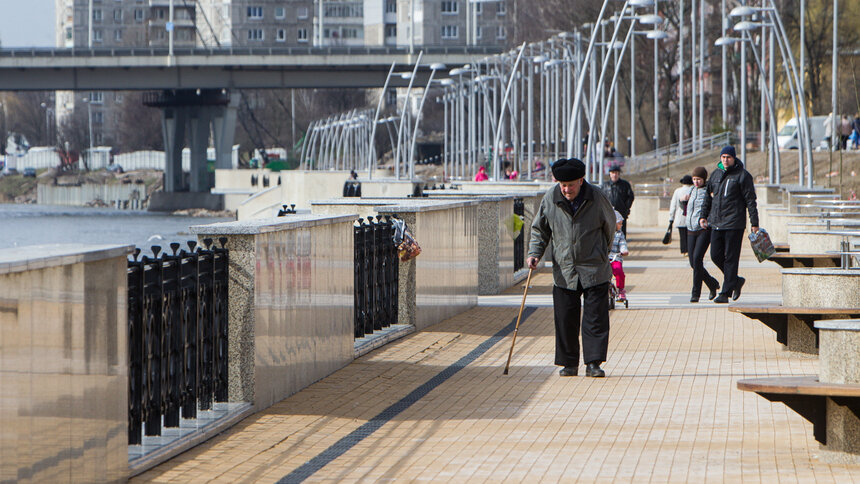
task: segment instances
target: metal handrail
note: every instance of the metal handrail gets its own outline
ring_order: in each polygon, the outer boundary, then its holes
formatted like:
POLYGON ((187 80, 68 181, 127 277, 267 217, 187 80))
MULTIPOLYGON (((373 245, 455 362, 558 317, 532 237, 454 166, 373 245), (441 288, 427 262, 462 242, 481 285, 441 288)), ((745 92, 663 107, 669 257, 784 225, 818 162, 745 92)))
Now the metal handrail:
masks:
POLYGON ((640 154, 626 159, 624 166, 626 173, 641 173, 654 169, 673 165, 691 158, 707 150, 711 150, 731 143, 733 134, 728 131, 702 138, 694 143, 692 139, 688 139, 662 147, 650 152, 640 154))

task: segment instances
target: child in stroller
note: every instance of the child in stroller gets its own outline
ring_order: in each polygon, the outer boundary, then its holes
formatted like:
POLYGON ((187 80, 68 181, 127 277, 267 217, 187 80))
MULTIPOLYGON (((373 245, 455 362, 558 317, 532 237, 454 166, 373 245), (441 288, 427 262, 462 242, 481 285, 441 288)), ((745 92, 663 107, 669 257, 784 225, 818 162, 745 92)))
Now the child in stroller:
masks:
POLYGON ((613 275, 615 280, 614 284, 610 284, 610 307, 614 309, 614 302, 620 302, 624 304, 626 309, 628 305, 625 288, 625 275, 623 269, 623 256, 629 255, 626 239, 621 229, 623 224, 623 218, 619 212, 615 210, 616 222, 616 232, 611 246, 609 252, 609 260, 611 264, 613 275))

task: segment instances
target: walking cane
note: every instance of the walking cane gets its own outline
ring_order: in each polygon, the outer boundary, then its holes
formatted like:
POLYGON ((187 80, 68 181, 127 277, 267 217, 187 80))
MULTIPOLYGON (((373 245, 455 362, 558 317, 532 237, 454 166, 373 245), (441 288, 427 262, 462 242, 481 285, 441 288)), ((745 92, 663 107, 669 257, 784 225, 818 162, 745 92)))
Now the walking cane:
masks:
POLYGON ((522 315, 530 283, 530 279, 532 275, 532 270, 530 267, 528 274, 524 292, 522 301, 513 334, 512 342, 511 347, 505 368, 503 374, 504 375, 508 374, 510 364, 517 335, 518 329, 522 315))

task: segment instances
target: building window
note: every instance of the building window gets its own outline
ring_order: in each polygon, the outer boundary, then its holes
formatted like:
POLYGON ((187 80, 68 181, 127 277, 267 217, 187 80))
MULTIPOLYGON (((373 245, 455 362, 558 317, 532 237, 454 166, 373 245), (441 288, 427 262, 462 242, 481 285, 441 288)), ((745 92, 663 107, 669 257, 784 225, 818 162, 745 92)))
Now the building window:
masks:
POLYGON ((122 22, 123 16, 123 11, 120 9, 114 9, 114 13, 113 17, 115 22, 122 22))
POLYGON ((104 100, 104 93, 101 91, 92 91, 89 95, 89 101, 94 104, 103 104, 104 100))
POLYGON ((443 25, 441 28, 441 35, 442 39, 454 39, 458 38, 458 25, 443 25))
POLYGON ((475 33, 476 39, 481 39, 482 37, 482 30, 483 30, 482 26, 476 26, 475 33))
POLYGON ((73 38, 73 31, 71 27, 67 27, 66 30, 66 40, 72 40, 73 38))
POLYGON ((475 13, 476 14, 481 14, 482 12, 482 3, 474 3, 475 13))
POLYGON ((275 18, 278 19, 284 19, 285 17, 285 8, 283 7, 275 7, 275 18))
POLYGON ((104 113, 100 111, 95 111, 92 113, 93 123, 94 124, 103 124, 104 120, 104 113))
POLYGON ((297 18, 300 19, 307 19, 309 15, 307 7, 298 7, 297 12, 297 18))
POLYGON ((118 29, 114 30, 114 41, 118 41, 116 42, 122 41, 123 32, 122 29, 118 29))
POLYGON ((124 95, 121 93, 117 92, 116 94, 115 92, 115 101, 114 99, 115 104, 122 104, 124 100, 124 95))
POLYGON ((103 38, 102 32, 100 29, 97 29, 93 30, 93 41, 96 42, 102 42, 103 38))
POLYGON ((506 14, 506 4, 504 0, 503 0, 497 3, 497 15, 501 16, 506 14))
POLYGON ((505 27, 500 25, 498 26, 497 27, 497 37, 498 39, 502 39, 506 38, 506 34, 505 27))
POLYGON ((249 29, 248 31, 248 35, 247 40, 252 41, 260 41, 264 40, 264 34, 262 29, 249 29))
POLYGON ((285 29, 278 29, 276 35, 276 41, 279 42, 285 42, 286 38, 286 33, 285 29))
POLYGON ((308 33, 306 28, 299 28, 297 31, 297 41, 300 42, 308 42, 308 33))
POLYGON ((387 0, 385 6, 385 13, 396 13, 397 9, 396 8, 396 0, 387 0))
POLYGON ((263 19, 263 7, 259 6, 248 6, 247 9, 247 15, 249 19, 263 19))
POLYGON ((441 2, 441 14, 458 14, 458 2, 456 1, 446 0, 441 2))
POLYGON ((342 31, 342 36, 343 38, 352 39, 360 38, 358 29, 354 28, 343 28, 342 31))
POLYGON ((398 36, 397 35, 397 28, 396 24, 386 24, 385 27, 385 37, 389 38, 398 36))
POLYGON ((94 143, 97 145, 102 145, 104 140, 103 133, 98 132, 94 134, 94 143))
POLYGON ((324 17, 345 18, 350 18, 363 17, 363 4, 359 3, 347 3, 343 4, 325 5, 324 13, 324 17))
POLYGON ((137 22, 142 22, 143 18, 144 18, 143 11, 142 9, 138 8, 134 10, 134 20, 137 22))
POLYGON ((102 14, 102 10, 100 9, 94 9, 93 12, 93 21, 96 22, 101 22, 103 17, 102 14))

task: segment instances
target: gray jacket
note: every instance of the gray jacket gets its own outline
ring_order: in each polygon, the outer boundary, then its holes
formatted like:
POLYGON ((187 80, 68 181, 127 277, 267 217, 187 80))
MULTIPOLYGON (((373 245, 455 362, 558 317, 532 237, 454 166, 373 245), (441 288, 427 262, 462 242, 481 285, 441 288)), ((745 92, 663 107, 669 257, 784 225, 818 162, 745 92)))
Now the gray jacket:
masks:
POLYGON ((552 256, 554 285, 575 291, 580 283, 584 289, 608 282, 612 273, 608 257, 608 251, 615 233, 615 217, 613 208, 606 195, 594 185, 584 182, 582 186, 584 201, 574 215, 569 202, 564 198, 558 185, 549 190, 543 198, 533 223, 528 257, 542 258, 550 240, 552 240, 552 256))
POLYGON ((682 224, 690 231, 698 231, 702 229, 699 223, 700 218, 702 218, 702 211, 706 202, 706 198, 710 198, 707 186, 700 188, 693 186, 687 206, 687 213, 682 224))

